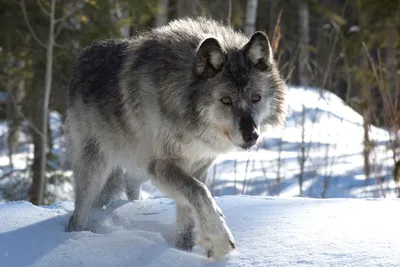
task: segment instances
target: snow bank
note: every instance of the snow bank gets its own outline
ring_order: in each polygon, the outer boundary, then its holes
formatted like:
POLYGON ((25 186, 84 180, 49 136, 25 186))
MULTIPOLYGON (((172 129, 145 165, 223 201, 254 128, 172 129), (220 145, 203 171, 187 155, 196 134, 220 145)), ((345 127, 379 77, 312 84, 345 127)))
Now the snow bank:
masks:
POLYGON ((217 202, 224 212, 237 244, 237 249, 221 261, 207 259, 203 250, 197 246, 192 253, 176 250, 172 244, 174 234, 175 206, 173 201, 164 198, 143 200, 129 203, 124 201, 115 202, 111 208, 92 211, 89 223, 91 231, 68 233, 63 231, 73 208, 72 202, 63 202, 47 207, 38 207, 26 202, 16 202, 0 205, 0 266, 9 267, 34 266, 46 267, 51 266, 139 266, 289 266, 400 266, 400 213, 400 201, 392 200, 358 200, 354 199, 318 200, 298 198, 279 199, 275 198, 240 196, 227 196, 217 198, 217 202))

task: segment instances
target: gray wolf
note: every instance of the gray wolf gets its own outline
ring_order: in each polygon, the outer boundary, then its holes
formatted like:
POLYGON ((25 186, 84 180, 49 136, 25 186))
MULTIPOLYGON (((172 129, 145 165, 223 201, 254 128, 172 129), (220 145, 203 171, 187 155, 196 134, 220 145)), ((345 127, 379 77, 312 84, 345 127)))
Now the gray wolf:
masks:
POLYGON ((174 20, 164 27, 156 28, 131 39, 97 41, 81 52, 73 69, 69 87, 68 106, 66 124, 70 158, 75 178, 75 209, 67 227, 69 231, 84 230, 91 207, 105 205, 115 193, 125 187, 129 200, 138 199, 141 184, 149 179, 161 191, 176 201, 177 210, 176 223, 177 227, 176 248, 190 251, 196 242, 207 251, 208 256, 220 257, 235 248, 235 242, 222 214, 204 183, 206 179, 208 169, 218 155, 237 149, 250 147, 256 144, 262 131, 269 125, 276 124, 283 120, 284 83, 279 74, 267 35, 258 31, 250 38, 215 21, 204 18, 174 20))

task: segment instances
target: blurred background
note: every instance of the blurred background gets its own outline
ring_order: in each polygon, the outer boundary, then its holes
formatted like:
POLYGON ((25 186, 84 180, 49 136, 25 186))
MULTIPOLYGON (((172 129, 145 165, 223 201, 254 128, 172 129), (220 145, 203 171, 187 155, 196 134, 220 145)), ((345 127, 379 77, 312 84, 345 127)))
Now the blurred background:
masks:
MULTIPOLYGON (((12 0, 0 0, 0 202, 28 200, 35 204, 50 204, 60 200, 73 200, 72 174, 66 157, 63 121, 65 117, 67 86, 72 64, 80 50, 95 40, 110 38, 128 38, 153 27, 165 25, 171 20, 186 16, 206 16, 220 21, 250 36, 256 29, 268 33, 282 75, 288 85, 288 117, 284 126, 271 129, 257 148, 247 151, 240 151, 218 158, 217 163, 209 172, 208 186, 214 195, 239 194, 276 196, 285 197, 300 196, 321 198, 332 197, 400 197, 400 131, 400 72, 398 62, 400 58, 400 3, 396 0, 193 0, 12 0)), ((142 198, 155 197, 161 194, 148 183, 143 185, 142 198)))

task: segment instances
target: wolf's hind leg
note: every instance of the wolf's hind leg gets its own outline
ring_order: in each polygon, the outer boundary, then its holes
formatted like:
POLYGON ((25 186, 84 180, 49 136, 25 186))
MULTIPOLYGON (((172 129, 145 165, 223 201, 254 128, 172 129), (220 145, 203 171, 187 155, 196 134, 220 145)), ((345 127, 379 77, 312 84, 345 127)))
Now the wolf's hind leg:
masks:
POLYGON ((125 188, 124 185, 124 176, 123 169, 119 166, 114 168, 108 178, 108 179, 101 192, 96 198, 93 204, 93 207, 102 208, 100 207, 106 206, 110 203, 113 198, 119 194, 123 193, 125 188))
POLYGON ((124 180, 126 189, 126 194, 129 201, 138 200, 140 197, 140 191, 141 185, 143 181, 138 179, 140 177, 136 177, 132 176, 129 172, 126 172, 124 176, 124 180))
POLYGON ((193 233, 194 227, 194 222, 192 218, 191 210, 190 206, 184 205, 177 203, 177 212, 176 217, 177 231, 177 235, 175 243, 176 247, 179 249, 187 251, 191 251, 195 244, 194 231, 193 233))
POLYGON ((73 214, 70 219, 67 229, 69 231, 80 231, 85 230, 86 223, 89 212, 96 197, 101 191, 108 177, 110 171, 107 165, 107 162, 104 155, 100 149, 99 145, 95 139, 91 139, 86 141, 81 150, 78 154, 78 158, 75 158, 73 166, 75 185, 75 209, 73 214))

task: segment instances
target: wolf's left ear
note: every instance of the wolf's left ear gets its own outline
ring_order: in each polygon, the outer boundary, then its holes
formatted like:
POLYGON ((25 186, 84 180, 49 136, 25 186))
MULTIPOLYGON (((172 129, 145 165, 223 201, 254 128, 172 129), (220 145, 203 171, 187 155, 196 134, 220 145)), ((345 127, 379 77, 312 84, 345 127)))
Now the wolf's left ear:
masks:
POLYGON ((218 72, 222 70, 224 61, 224 53, 218 41, 214 38, 206 38, 201 44, 198 49, 196 53, 196 64, 195 68, 198 75, 204 75, 207 77, 211 77, 218 73, 218 72))
POLYGON ((273 62, 273 54, 271 46, 268 38, 266 34, 260 31, 256 31, 252 36, 250 40, 242 49, 249 63, 253 66, 257 68, 262 71, 268 70, 273 62))

